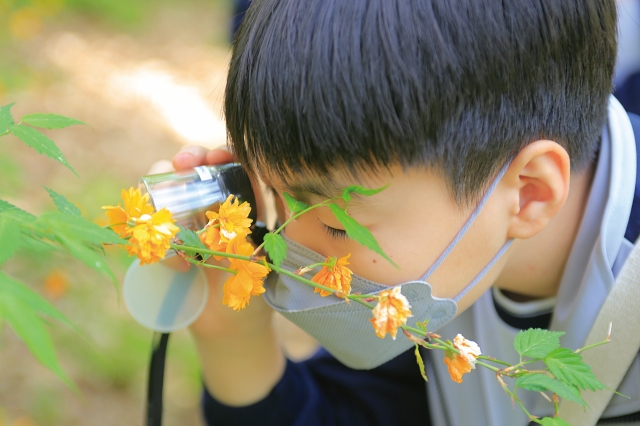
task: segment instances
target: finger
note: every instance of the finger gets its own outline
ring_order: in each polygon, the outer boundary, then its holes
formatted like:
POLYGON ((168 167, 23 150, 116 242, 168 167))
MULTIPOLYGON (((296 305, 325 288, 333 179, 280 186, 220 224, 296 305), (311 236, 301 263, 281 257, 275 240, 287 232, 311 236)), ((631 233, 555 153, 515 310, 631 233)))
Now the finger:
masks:
POLYGON ((171 162, 167 160, 161 160, 152 164, 147 174, 151 175, 156 174, 165 173, 174 171, 174 168, 171 162))
POLYGON ((209 151, 206 156, 206 163, 211 165, 218 164, 223 164, 233 162, 236 160, 234 155, 226 150, 225 148, 216 148, 216 149, 209 151))
POLYGON ((207 148, 195 145, 186 145, 180 149, 180 150, 173 158, 172 163, 176 170, 183 170, 199 166, 205 164, 205 160, 208 150, 207 148))

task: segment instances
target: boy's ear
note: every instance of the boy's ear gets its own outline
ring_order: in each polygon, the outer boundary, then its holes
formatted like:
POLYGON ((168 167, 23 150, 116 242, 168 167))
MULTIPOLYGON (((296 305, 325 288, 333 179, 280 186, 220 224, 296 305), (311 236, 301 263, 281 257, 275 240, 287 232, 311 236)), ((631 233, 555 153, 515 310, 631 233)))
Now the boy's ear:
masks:
POLYGON ((564 205, 569 193, 570 183, 570 161, 568 153, 562 146, 555 142, 547 140, 538 140, 526 146, 513 160, 505 176, 511 192, 518 199, 510 198, 512 204, 511 219, 508 230, 508 237, 523 239, 532 237, 542 230, 564 205))

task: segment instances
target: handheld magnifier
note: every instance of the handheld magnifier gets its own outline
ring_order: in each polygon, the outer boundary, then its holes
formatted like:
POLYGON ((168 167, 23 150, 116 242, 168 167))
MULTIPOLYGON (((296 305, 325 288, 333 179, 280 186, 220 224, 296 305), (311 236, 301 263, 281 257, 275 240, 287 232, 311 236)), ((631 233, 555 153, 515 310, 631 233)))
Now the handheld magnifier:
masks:
MULTIPOLYGON (((136 259, 128 269, 123 282, 123 295, 126 307, 137 322, 154 331, 148 383, 146 426, 160 426, 162 422, 162 396, 166 351, 169 333, 186 327, 196 320, 206 305, 208 294, 208 282, 201 268, 191 266, 186 272, 179 272, 160 263, 142 266, 136 259)), ((234 195, 242 202, 247 201, 253 207, 249 217, 256 223, 255 197, 249 177, 239 164, 234 163, 220 166, 201 166, 189 170, 145 176, 140 179, 139 186, 143 194, 148 192, 152 205, 156 211, 166 207, 181 227, 196 230, 202 229, 208 221, 205 212, 216 211, 229 195, 234 195)), ((175 255, 175 251, 169 250, 165 257, 175 255)))

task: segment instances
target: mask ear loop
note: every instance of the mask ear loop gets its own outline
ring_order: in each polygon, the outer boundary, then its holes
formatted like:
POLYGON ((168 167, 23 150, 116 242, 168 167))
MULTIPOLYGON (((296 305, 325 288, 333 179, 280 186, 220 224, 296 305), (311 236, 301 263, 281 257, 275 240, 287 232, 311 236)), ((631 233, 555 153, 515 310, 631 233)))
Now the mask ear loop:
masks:
MULTIPOLYGON (((494 179, 491 185, 485 193, 479 204, 476 207, 462 228, 458 232, 452 241, 440 256, 426 272, 421 279, 421 281, 426 281, 429 276, 436 270, 457 244, 467 231, 498 184, 508 169, 511 163, 511 159, 506 163, 504 164, 494 179)), ((489 265, 493 265, 502 254, 506 251, 503 247, 494 258, 489 265)), ((475 284, 482 276, 478 277, 471 283, 475 284)), ((468 285, 462 293, 466 293, 470 287, 468 285)), ((483 270, 480 274, 484 275, 487 271, 483 270)), ((506 243, 510 245, 510 242, 506 243)))
POLYGON ((486 273, 490 270, 500 257, 506 252, 513 242, 513 237, 505 243, 499 251, 493 258, 478 275, 474 278, 472 282, 467 285, 457 296, 452 299, 457 302, 483 278, 486 273))

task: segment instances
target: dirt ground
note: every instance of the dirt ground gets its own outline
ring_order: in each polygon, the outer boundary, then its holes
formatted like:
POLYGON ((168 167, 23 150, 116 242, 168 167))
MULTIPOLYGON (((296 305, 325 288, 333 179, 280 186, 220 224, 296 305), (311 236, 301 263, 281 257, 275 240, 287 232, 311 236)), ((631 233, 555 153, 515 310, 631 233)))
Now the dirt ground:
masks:
MULTIPOLYGON (((8 137, 0 139, 0 155, 10 159, 13 166, 0 171, 0 180, 15 190, 0 197, 36 214, 52 207, 42 185, 52 188, 80 206, 87 218, 95 219, 101 214, 100 205, 118 203, 120 188, 134 185, 156 160, 170 159, 183 145, 192 143, 213 147, 226 142, 221 106, 228 57, 228 10, 202 1, 185 7, 165 6, 154 15, 143 33, 124 33, 72 19, 50 22, 41 34, 13 46, 38 77, 35 84, 22 91, 0 94, 0 106, 14 101, 13 118, 35 112, 57 113, 84 121, 88 125, 47 132, 82 178, 78 180, 70 171, 8 137)), ((77 394, 66 387, 58 378, 36 362, 12 331, 4 327, 0 336, 0 426, 114 426, 143 424, 146 372, 152 334, 131 320, 109 280, 66 258, 14 261, 13 272, 44 294, 79 328, 82 336, 61 327, 51 327, 61 363, 80 389, 77 394), (47 294, 53 273, 60 273, 63 291, 47 294)), ((197 363, 188 333, 178 331, 171 339, 165 386, 165 426, 202 425, 198 407, 200 392, 197 363)), ((304 356, 313 343, 279 318, 278 323, 293 356, 304 356)), ((121 280, 128 261, 113 255, 109 262, 121 280)))

